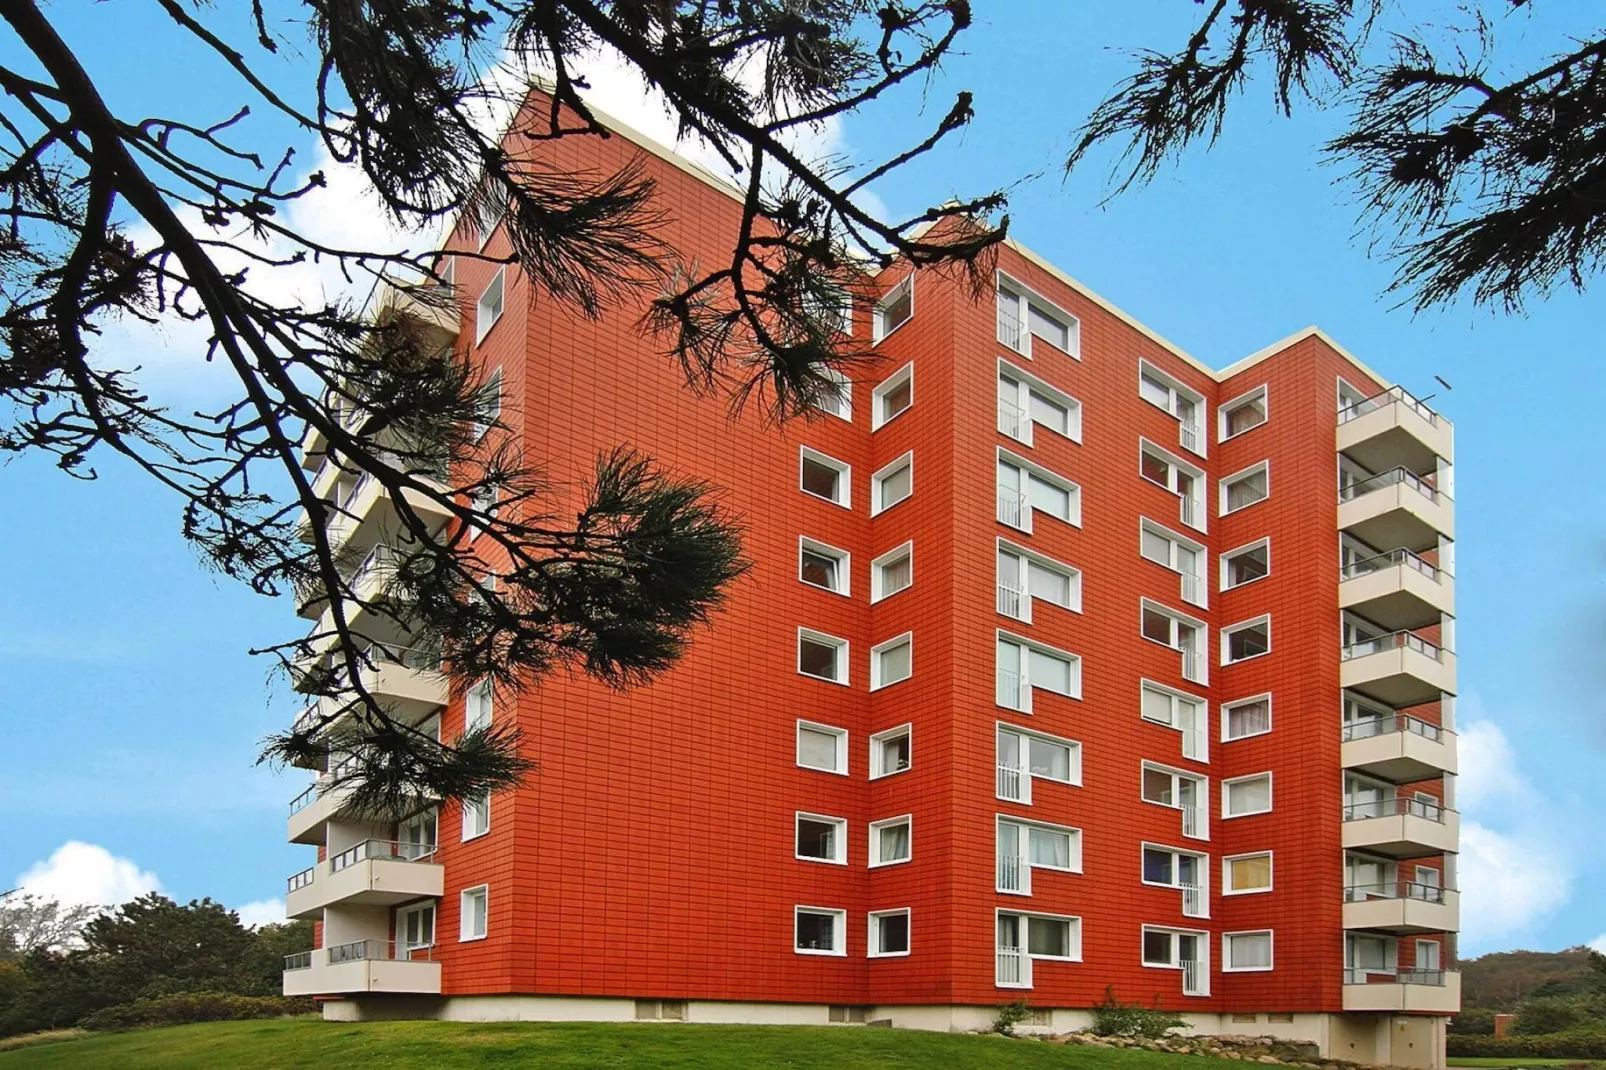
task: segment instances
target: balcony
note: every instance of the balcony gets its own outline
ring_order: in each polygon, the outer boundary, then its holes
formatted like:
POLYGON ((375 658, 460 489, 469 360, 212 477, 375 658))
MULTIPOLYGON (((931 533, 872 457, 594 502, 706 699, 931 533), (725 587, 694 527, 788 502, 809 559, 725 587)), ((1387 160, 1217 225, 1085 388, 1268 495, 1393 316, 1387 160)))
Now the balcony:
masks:
POLYGON ((1392 631, 1412 629, 1439 623, 1444 615, 1454 616, 1455 606, 1453 578, 1412 552, 1403 548, 1355 562, 1341 568, 1339 588, 1340 607, 1358 612, 1367 619, 1392 631))
POLYGON ((392 993, 437 994, 441 993, 441 966, 431 959, 432 947, 414 948, 378 940, 364 940, 286 956, 282 992, 287 996, 307 996, 358 993, 392 993))
POLYGON ((1031 867, 1025 858, 1015 854, 1000 852, 997 857, 997 891, 1006 893, 1026 895, 1031 895, 1031 867))
POLYGON ((1030 805, 1032 800, 1031 779, 1030 771, 1023 767, 1001 762, 997 765, 996 797, 1000 799, 1030 805))
POLYGON ((1345 971, 1342 993, 1342 1007, 1344 1011, 1453 1015, 1459 1012, 1461 1000, 1461 977, 1456 971, 1414 970, 1387 973, 1350 969, 1345 971))
POLYGON ((1393 707, 1401 708, 1439 701, 1442 694, 1456 692, 1456 661, 1454 655, 1410 632, 1400 631, 1354 643, 1343 648, 1340 681, 1342 688, 1350 689, 1393 707))
POLYGON ((1029 443, 1029 419, 1019 405, 1001 396, 998 400, 998 430, 1003 434, 1015 440, 1029 443))
POLYGON ((1344 806, 1341 838, 1344 849, 1361 849, 1396 858, 1415 858, 1459 851, 1459 815, 1435 802, 1411 797, 1397 798, 1348 803, 1344 806))
POLYGON ((1033 986, 1032 975, 1032 959, 1023 947, 998 947, 996 951, 995 986, 1002 988, 1023 988, 1028 989, 1033 986))
POLYGON ((294 798, 289 805, 290 812, 287 824, 287 840, 292 843, 319 844, 324 843, 325 825, 340 812, 349 794, 349 789, 343 786, 333 786, 330 778, 320 776, 316 782, 294 798))
MULTIPOLYGON (((365 652, 371 664, 358 670, 362 686, 396 719, 416 725, 442 709, 448 701, 449 687, 448 677, 441 671, 439 651, 420 647, 402 647, 391 644, 369 643, 365 652)), ((321 723, 325 730, 338 724, 355 698, 349 695, 325 696, 299 713, 294 725, 295 732, 321 723)))
POLYGON ((432 286, 402 288, 388 281, 381 284, 373 315, 374 322, 382 325, 393 320, 405 320, 426 346, 444 348, 454 344, 460 330, 460 318, 457 304, 448 290, 432 286))
POLYGON ((1419 471, 1435 468, 1437 457, 1453 463, 1453 432, 1447 421, 1401 388, 1394 387, 1338 412, 1337 448, 1373 471, 1402 466, 1419 471))
POLYGON ((1340 529, 1373 546, 1395 546, 1421 550, 1437 547, 1440 536, 1454 538, 1454 513, 1452 499, 1406 468, 1396 468, 1341 488, 1337 522, 1340 529))
POLYGON ((434 861, 434 846, 367 839, 289 879, 286 900, 287 915, 294 919, 307 918, 321 920, 323 908, 335 904, 377 906, 390 906, 420 898, 438 898, 444 894, 444 867, 434 861))
POLYGON ((1397 713, 1392 715, 1352 721, 1344 725, 1341 749, 1341 762, 1344 768, 1356 770, 1395 783, 1404 783, 1432 779, 1457 771, 1457 756, 1454 733, 1409 715, 1397 713))
POLYGON ((1435 886, 1400 881, 1379 885, 1363 885, 1346 887, 1342 926, 1347 929, 1370 930, 1400 934, 1456 932, 1459 925, 1459 892, 1435 886))
POLYGON ((1000 523, 1019 530, 1030 531, 1031 525, 1030 510, 1024 493, 1007 488, 999 487, 997 495, 997 518, 1000 523))

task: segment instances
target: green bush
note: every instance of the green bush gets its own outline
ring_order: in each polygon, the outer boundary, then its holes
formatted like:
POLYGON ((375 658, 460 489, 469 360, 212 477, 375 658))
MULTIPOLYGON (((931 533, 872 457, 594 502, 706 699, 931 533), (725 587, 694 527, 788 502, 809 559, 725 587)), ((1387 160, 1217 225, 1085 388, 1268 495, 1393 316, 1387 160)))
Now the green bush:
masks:
POLYGON ((141 1027, 215 1021, 280 1017, 314 1012, 316 1005, 309 999, 278 996, 253 996, 214 992, 199 992, 159 996, 101 1009, 89 1014, 78 1023, 81 1028, 98 1031, 122 1030, 141 1027))
POLYGON ((1494 1019, 1497 1012, 1486 1008, 1464 1008, 1453 1017, 1448 1028, 1450 1034, 1461 1035, 1492 1036, 1494 1031, 1494 1019))
POLYGON ((1512 1032, 1525 1035, 1544 1035, 1567 1032, 1600 1022, 1606 1009, 1599 998, 1559 997, 1547 997, 1529 998, 1519 1005, 1512 1032))
POLYGON ((993 1024, 993 1031, 1006 1036, 1014 1035, 1015 1027, 1029 1017, 1030 1011, 1024 999, 1019 999, 1012 1003, 1000 1005, 998 1014, 993 1024))
POLYGON ((1606 1059, 1606 1031, 1596 1029, 1544 1035, 1525 1035, 1500 1038, 1454 1034, 1447 1037, 1447 1054, 1452 1057, 1497 1058, 1547 1058, 1593 1060, 1606 1059))
POLYGON ((1117 999, 1112 986, 1107 986, 1104 998, 1092 1007, 1094 1019, 1093 1032, 1098 1035, 1110 1036, 1141 1037, 1155 1039, 1165 1036, 1171 1029, 1185 1027, 1186 1021, 1174 1013, 1162 1010, 1158 1006, 1147 1008, 1137 1004, 1126 1004, 1117 999))

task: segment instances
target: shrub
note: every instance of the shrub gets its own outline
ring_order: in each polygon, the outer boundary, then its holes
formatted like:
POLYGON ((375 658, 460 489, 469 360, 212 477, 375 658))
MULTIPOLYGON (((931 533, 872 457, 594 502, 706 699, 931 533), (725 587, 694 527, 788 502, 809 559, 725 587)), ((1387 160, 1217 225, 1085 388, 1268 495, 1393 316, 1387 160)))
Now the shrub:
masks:
POLYGON ((1447 1054, 1452 1057, 1501 1058, 1547 1058, 1593 1060, 1606 1059, 1606 1032, 1600 1029, 1589 1031, 1581 1030, 1568 1033, 1510 1036, 1502 1038, 1453 1034, 1447 1037, 1447 1054))
POLYGON ((1453 1017, 1449 1026, 1449 1033, 1459 1035, 1493 1036, 1495 1011, 1487 1008, 1464 1008, 1453 1017))
POLYGON ((1139 1037, 1155 1039, 1165 1036, 1171 1029, 1184 1027, 1187 1022, 1175 1013, 1161 1010, 1156 999, 1156 1007, 1147 1008, 1137 1004, 1125 1004, 1117 999, 1112 986, 1107 986, 1104 998, 1092 1007, 1094 1019, 1093 1032, 1097 1035, 1139 1037))
POLYGON ((1552 997, 1527 998, 1518 1008, 1511 1032, 1526 1035, 1544 1035, 1567 1032, 1598 1021, 1601 1016, 1600 1001, 1574 997, 1552 997))
POLYGON ((316 1009, 315 1003, 309 999, 278 996, 252 996, 212 992, 178 994, 149 998, 98 1010, 84 1017, 79 1024, 82 1028, 100 1031, 130 1029, 140 1027, 214 1021, 265 1018, 310 1013, 316 1009))
POLYGON ((1013 1035, 1017 1025, 1029 1018, 1030 1012, 1024 999, 1019 999, 1012 1003, 1001 1005, 997 1016, 993 1024, 993 1031, 1008 1036, 1013 1035))

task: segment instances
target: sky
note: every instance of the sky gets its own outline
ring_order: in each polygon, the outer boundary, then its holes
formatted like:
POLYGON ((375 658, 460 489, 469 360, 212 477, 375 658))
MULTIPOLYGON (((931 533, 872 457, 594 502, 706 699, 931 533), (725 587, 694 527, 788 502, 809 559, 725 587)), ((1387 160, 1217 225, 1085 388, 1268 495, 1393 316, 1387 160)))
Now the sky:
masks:
MULTIPOLYGON (((1596 782, 1606 751, 1606 499, 1576 459, 1606 455, 1606 366, 1593 296, 1561 292, 1513 316, 1461 304, 1414 315, 1385 292, 1392 272, 1359 229, 1353 190, 1318 151, 1343 122, 1336 110, 1277 116, 1266 83, 1254 83, 1214 149, 1193 152, 1147 187, 1108 200, 1101 159, 1065 182, 1060 169, 1076 125, 1129 66, 1124 49, 1179 45, 1200 7, 1171 0, 1136 0, 1120 5, 980 0, 960 50, 932 80, 817 134, 812 147, 862 161, 921 139, 962 88, 975 92, 976 120, 951 145, 875 184, 874 199, 902 218, 949 197, 1009 186, 1012 235, 1201 360, 1219 368, 1315 322, 1383 376, 1425 397, 1456 424, 1457 574, 1463 956, 1503 949, 1606 945, 1606 860, 1588 845, 1606 833, 1596 782)), ((307 849, 283 842, 287 805, 307 776, 254 765, 259 740, 289 722, 298 704, 250 648, 281 640, 303 627, 286 601, 267 599, 204 569, 180 537, 179 505, 114 458, 98 458, 95 482, 71 479, 37 456, 0 466, 0 500, 11 504, 12 523, 0 527, 0 559, 12 562, 0 584, 0 820, 0 892, 14 885, 67 900, 113 904, 146 891, 225 902, 252 923, 281 919, 284 878, 307 865, 307 849)), ((165 30, 151 0, 61 0, 46 11, 125 117, 163 113, 212 123, 234 112, 239 96, 230 76, 165 30)), ((181 406, 217 398, 218 381, 181 330, 156 338, 111 330, 103 346, 144 366, 147 387, 181 406)), ((1519 66, 1553 53, 1569 32, 1590 32, 1583 6, 1537 5, 1495 22, 1501 53, 1519 66)), ((301 224, 354 241, 396 240, 349 175, 295 209, 301 224)), ((600 105, 645 130, 668 135, 667 119, 618 68, 601 61, 593 73, 600 105)), ((316 166, 320 149, 267 118, 248 135, 265 153, 295 147, 299 168, 316 166)), ((313 273, 286 282, 310 295, 330 281, 313 273)), ((0 63, 17 61, 17 45, 0 30, 0 63)), ((1422 2, 1411 9, 1442 17, 1449 9, 1422 2)), ((201 11, 228 19, 232 4, 201 11)))

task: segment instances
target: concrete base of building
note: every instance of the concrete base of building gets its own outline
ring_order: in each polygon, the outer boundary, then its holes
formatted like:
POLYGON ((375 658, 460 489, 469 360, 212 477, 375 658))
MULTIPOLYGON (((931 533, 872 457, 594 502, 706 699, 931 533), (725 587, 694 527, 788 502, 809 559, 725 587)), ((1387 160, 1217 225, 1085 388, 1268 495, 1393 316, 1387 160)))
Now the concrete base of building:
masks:
MULTIPOLYGON (((443 996, 388 996, 331 999, 323 1003, 323 1017, 334 1022, 416 1019, 474 1022, 511 1021, 574 1022, 684 1021, 711 1024, 796 1025, 880 1025, 895 1028, 959 1032, 988 1031, 999 1013, 996 1006, 936 1004, 853 1006, 819 1004, 516 995, 443 996)), ((1252 1035, 1317 1044, 1323 1058, 1428 1070, 1445 1068, 1445 1017, 1364 1013, 1185 1013, 1186 1032, 1195 1035, 1252 1035)), ((1090 1010, 1044 1007, 1016 1029, 1024 1033, 1064 1033, 1088 1029, 1093 1022, 1090 1010)))

